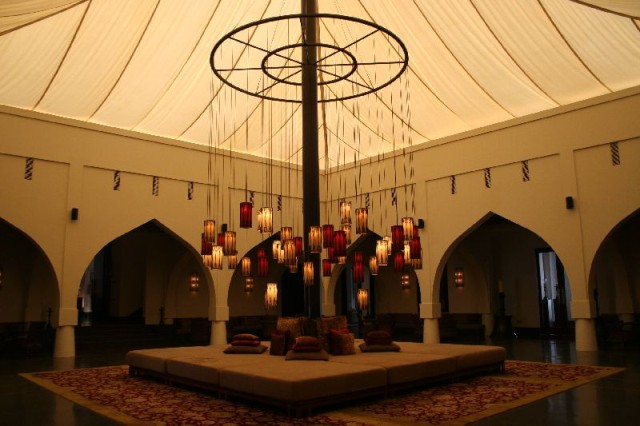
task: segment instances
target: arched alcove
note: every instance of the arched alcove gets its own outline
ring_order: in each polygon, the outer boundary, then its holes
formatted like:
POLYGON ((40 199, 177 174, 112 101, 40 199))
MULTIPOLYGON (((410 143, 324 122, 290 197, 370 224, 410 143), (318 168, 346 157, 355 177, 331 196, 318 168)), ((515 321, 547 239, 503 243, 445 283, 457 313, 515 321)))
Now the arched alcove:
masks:
POLYGON ((53 340, 52 327, 57 326, 57 317, 53 314, 59 307, 59 295, 57 279, 50 261, 40 247, 24 232, 0 218, 0 329, 3 333, 1 353, 21 355, 50 350, 53 340))
POLYGON ((634 322, 640 306, 640 209, 636 211, 624 219, 613 228, 602 242, 597 251, 590 269, 589 280, 590 293, 596 302, 597 315, 614 318, 624 322, 634 322))
POLYGON ((436 294, 443 308, 443 317, 472 318, 478 323, 482 320, 487 327, 493 327, 493 317, 498 320, 495 331, 510 335, 513 330, 535 334, 542 333, 565 334, 571 332, 569 318, 570 286, 559 258, 547 242, 532 231, 497 214, 489 213, 458 237, 440 261, 436 276, 436 294), (456 272, 464 281, 456 285, 456 272))
POLYGON ((87 268, 81 282, 79 304, 84 314, 83 318, 85 325, 97 322, 128 322, 152 324, 170 323, 177 318, 206 318, 209 304, 215 302, 214 288, 209 274, 204 268, 199 256, 192 247, 156 220, 151 220, 121 235, 105 245, 95 256, 87 268), (189 286, 190 276, 195 273, 199 278, 199 291, 192 291, 189 286), (91 300, 88 307, 86 302, 87 298, 91 300))

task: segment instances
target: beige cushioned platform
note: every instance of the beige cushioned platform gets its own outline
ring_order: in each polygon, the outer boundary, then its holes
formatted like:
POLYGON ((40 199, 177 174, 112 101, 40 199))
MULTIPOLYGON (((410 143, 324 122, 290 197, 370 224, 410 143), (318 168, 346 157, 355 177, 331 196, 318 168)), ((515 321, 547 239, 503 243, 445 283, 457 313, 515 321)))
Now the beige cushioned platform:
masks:
POLYGON ((498 365, 506 359, 506 352, 505 348, 497 346, 472 345, 456 344, 429 344, 409 342, 396 342, 401 348, 401 352, 414 353, 419 353, 451 356, 456 358, 456 370, 459 371, 471 370, 492 365, 498 365))
POLYGON ((197 354, 204 354, 204 356, 212 351, 213 348, 220 349, 213 346, 196 346, 192 347, 182 347, 166 348, 146 349, 130 351, 126 355, 126 360, 127 364, 133 367, 155 372, 162 374, 166 374, 166 361, 172 358, 194 356, 197 354))

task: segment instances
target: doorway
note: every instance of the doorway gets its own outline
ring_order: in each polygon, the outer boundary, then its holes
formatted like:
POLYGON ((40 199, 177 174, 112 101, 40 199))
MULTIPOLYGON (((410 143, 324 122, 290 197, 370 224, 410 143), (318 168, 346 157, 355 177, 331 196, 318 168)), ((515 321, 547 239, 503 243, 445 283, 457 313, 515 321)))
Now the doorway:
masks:
POLYGON ((541 336, 566 336, 570 334, 569 318, 570 318, 569 306, 570 294, 570 289, 563 265, 557 255, 550 249, 538 249, 536 253, 538 284, 538 290, 540 305, 540 332, 541 336))

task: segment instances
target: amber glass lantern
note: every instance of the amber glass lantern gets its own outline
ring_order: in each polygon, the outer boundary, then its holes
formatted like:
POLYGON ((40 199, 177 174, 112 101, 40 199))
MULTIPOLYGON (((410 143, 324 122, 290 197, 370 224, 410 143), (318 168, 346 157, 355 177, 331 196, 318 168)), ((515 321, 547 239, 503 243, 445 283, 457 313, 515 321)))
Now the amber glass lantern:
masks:
POLYGON ((322 230, 320 226, 311 226, 309 233, 309 253, 321 253, 322 249, 322 230))

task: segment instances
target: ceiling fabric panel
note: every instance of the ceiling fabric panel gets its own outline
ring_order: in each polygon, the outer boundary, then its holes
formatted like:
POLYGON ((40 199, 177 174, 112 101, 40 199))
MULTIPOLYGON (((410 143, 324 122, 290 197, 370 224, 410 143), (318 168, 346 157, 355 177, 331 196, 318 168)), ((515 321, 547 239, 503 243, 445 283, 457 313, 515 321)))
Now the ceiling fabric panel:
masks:
MULTIPOLYGON (((542 92, 518 67, 488 29, 470 2, 447 2, 447 7, 442 2, 422 1, 422 10, 453 54, 481 87, 491 94, 494 100, 511 114, 515 116, 521 116, 553 107, 557 105, 542 92)), ((508 15, 508 9, 502 12, 508 15)))
POLYGON ((575 55, 555 28, 537 2, 513 2, 506 0, 497 1, 475 1, 474 3, 482 16, 512 57, 550 98, 562 105, 578 101, 587 97, 602 95, 608 92, 580 61, 575 55))
MULTIPOLYGON (((155 1, 132 2, 124 0, 114 0, 107 2, 90 2, 86 16, 66 57, 47 92, 37 107, 39 111, 85 120, 91 117, 107 97, 131 58, 135 47, 155 7, 155 1)), ((112 126, 117 126, 115 121, 101 121, 112 126)))
POLYGON ((21 27, 38 21, 66 10, 89 0, 3 0, 0 4, 0 34, 8 32, 21 27))
MULTIPOLYGON (((409 50, 408 71, 389 86, 371 94, 342 102, 328 102, 319 106, 320 166, 334 166, 389 154, 390 150, 418 145, 624 89, 640 85, 640 2, 629 0, 428 0, 318 0, 319 12, 344 15, 378 23, 399 37, 409 50), (411 115, 411 130, 405 122, 411 115), (325 134, 330 146, 324 146, 325 134)), ((300 13, 301 0, 213 0, 194 2, 167 0, 0 0, 0 104, 141 133, 207 146, 211 139, 216 148, 280 160, 301 161, 301 104, 261 100, 224 84, 211 70, 208 59, 214 46, 227 32, 260 19, 300 13)), ((348 48, 331 56, 319 78, 328 81, 350 64, 350 53, 361 61, 349 77, 319 89, 320 99, 329 99, 346 92, 369 89, 392 75, 392 63, 372 66, 368 62, 388 61, 402 49, 393 38, 367 36, 367 28, 335 18, 320 21, 320 42, 348 48), (350 46, 360 36, 362 40, 350 46)), ((215 62, 234 83, 272 95, 300 98, 299 88, 249 68, 268 54, 256 47, 283 48, 284 57, 268 56, 278 64, 291 64, 300 60, 300 50, 283 46, 300 43, 299 22, 292 20, 244 34, 219 52, 215 62)), ((272 72, 291 81, 299 77, 291 67, 272 72)), ((322 46, 319 57, 330 55, 332 47, 322 46)))
POLYGON ((577 3, 580 3, 604 10, 609 11, 630 17, 640 18, 640 2, 637 0, 573 0, 577 3))
POLYGON ((32 109, 47 87, 65 53, 86 6, 83 5, 58 14, 40 22, 36 25, 28 26, 0 37, 0 103, 28 109, 32 109))
POLYGON ((638 71, 640 67, 640 33, 631 20, 627 18, 597 10, 577 3, 558 0, 541 0, 550 15, 573 48, 584 62, 593 72, 602 81, 613 91, 640 84, 640 78, 638 71))

